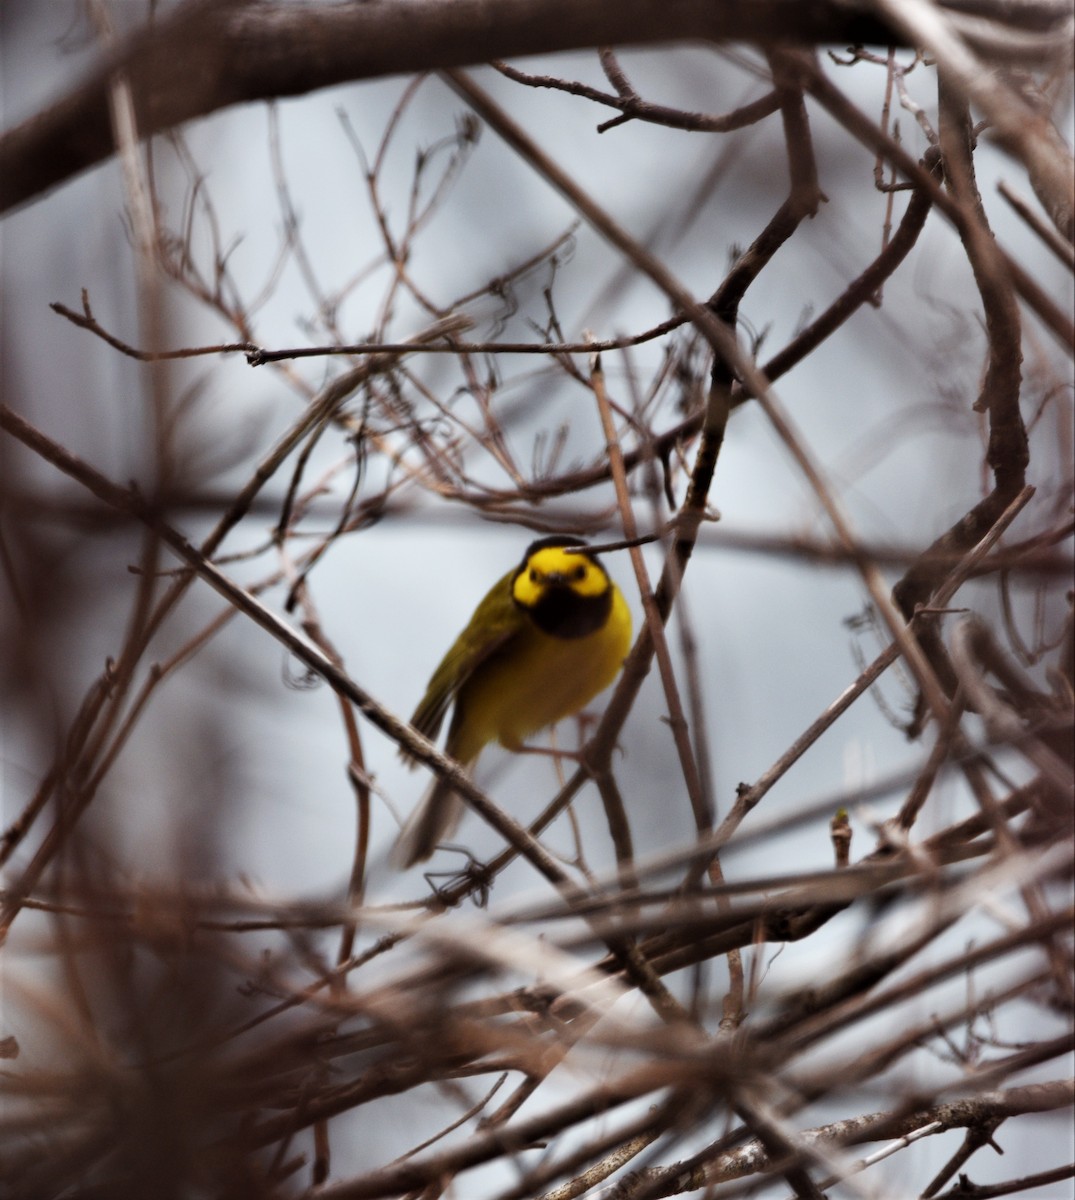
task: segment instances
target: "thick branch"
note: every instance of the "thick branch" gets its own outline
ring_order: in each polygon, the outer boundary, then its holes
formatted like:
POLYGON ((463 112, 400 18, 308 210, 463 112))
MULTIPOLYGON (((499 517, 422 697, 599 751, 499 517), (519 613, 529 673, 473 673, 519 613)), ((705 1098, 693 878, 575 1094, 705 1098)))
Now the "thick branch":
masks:
MULTIPOLYGON (((21 204, 109 157, 114 149, 108 110, 109 81, 120 71, 129 83, 142 136, 160 132, 234 104, 302 94, 351 81, 601 45, 641 45, 690 40, 801 44, 904 43, 904 36, 877 19, 868 0, 837 4, 829 0, 622 0, 613 6, 602 0, 515 0, 510 4, 470 0, 375 0, 361 4, 313 6, 255 0, 190 0, 169 17, 127 38, 78 86, 52 106, 0 137, 0 213, 21 204)), ((1059 34, 1069 19, 1067 0, 1039 0, 1012 5, 1011 0, 950 0, 943 8, 982 16, 989 23, 1040 39, 1059 34)))

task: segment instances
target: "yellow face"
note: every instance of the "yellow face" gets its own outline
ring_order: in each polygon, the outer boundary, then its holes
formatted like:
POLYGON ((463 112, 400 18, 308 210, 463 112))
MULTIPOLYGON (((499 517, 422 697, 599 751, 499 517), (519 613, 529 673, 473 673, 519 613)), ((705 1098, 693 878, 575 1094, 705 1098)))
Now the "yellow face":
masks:
POLYGON ((513 582, 514 600, 531 610, 551 588, 568 588, 579 597, 600 597, 608 591, 611 583, 603 568, 585 554, 569 547, 547 546, 534 550, 513 582))

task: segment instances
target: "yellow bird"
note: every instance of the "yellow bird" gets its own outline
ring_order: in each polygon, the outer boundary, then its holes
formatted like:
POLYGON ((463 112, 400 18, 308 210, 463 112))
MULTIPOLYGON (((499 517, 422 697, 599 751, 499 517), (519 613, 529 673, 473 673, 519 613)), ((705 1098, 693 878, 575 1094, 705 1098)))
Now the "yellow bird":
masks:
MULTIPOLYGON (((450 704, 454 706, 444 751, 469 769, 487 744, 495 741, 518 752, 528 736, 577 712, 616 678, 630 645, 632 620, 624 597, 596 556, 578 538, 551 535, 530 545, 521 563, 494 584, 435 671, 411 719, 413 727, 435 740, 450 704)), ((462 813, 462 803, 447 783, 437 780, 402 830, 392 858, 403 868, 430 857, 439 842, 451 834, 462 813)))

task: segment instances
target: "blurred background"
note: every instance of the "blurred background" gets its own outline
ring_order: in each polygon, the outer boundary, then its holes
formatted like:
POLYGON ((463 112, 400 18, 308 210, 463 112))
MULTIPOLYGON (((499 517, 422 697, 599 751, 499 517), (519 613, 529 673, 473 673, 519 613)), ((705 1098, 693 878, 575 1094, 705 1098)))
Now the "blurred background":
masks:
MULTIPOLYGON (((359 887, 352 878, 362 802, 347 769, 355 760, 336 695, 271 637, 198 580, 156 619, 180 563, 127 514, 110 507, 9 436, 0 440, 0 784, 10 898, 43 853, 45 866, 3 947, 2 1035, 17 1044, 20 1079, 2 1103, 27 1172, 48 1142, 41 1114, 60 1102, 42 1073, 68 1071, 121 1090, 118 1063, 208 1043, 326 975, 340 944, 338 908, 350 895, 368 908, 356 945, 366 949, 432 896, 424 873, 393 871, 387 852, 428 778, 401 765, 393 739, 358 720, 370 840, 359 887), (266 919, 263 927, 203 929, 207 905, 223 896, 278 913, 336 912, 325 929, 266 919)), ((436 75, 355 83, 276 103, 234 107, 154 139, 144 161, 158 237, 155 270, 139 274, 139 220, 116 158, 6 216, 0 228, 0 385, 3 403, 119 487, 137 486, 192 543, 202 543, 263 458, 330 382, 365 361, 360 355, 294 358, 252 367, 241 350, 141 363, 51 308, 86 311, 118 342, 150 350, 251 343, 266 350, 408 341, 448 315, 465 319, 465 342, 578 342, 635 335, 670 318, 669 300, 589 226, 436 75)), ((485 591, 543 531, 571 530, 603 543, 623 537, 607 460, 586 354, 402 354, 367 379, 283 459, 213 557, 222 570, 295 627, 312 622, 358 686, 402 719, 485 591)), ((693 741, 719 819, 888 643, 854 563, 821 554, 834 540, 819 500, 756 403, 732 412, 701 532, 668 631, 693 741)), ((974 411, 989 348, 973 273, 958 233, 936 213, 878 295, 775 385, 862 545, 874 551, 889 584, 989 491, 986 415, 974 411)), ((472 75, 573 179, 704 300, 788 196, 788 163, 779 113, 724 134, 633 121, 599 132, 615 110, 476 67, 472 75)), ((856 862, 901 805, 933 742, 907 736, 917 689, 897 664, 799 759, 743 822, 721 861, 728 881, 832 868, 831 815, 850 810, 856 862)), ((1005 542, 1043 538, 1041 564, 965 584, 955 602, 1027 649, 1022 669, 1046 691, 1069 616, 1072 419, 1071 360, 1050 330, 1023 309, 1023 399, 1034 493, 1005 542)), ((822 203, 760 273, 740 304, 739 341, 763 364, 831 303, 881 250, 885 220, 900 221, 907 195, 877 190, 874 155, 808 103, 822 203)), ((11 129, 60 97, 100 55, 101 32, 80 4, 11 2, 0 9, 3 128, 11 129)), ((690 845, 696 834, 657 671, 649 672, 612 760, 640 860, 690 845)), ((708 387, 709 350, 689 325, 602 358, 624 449, 637 450, 700 410, 708 387)), ((729 112, 771 90, 764 56, 752 49, 672 46, 617 56, 639 96, 688 114, 729 112)), ((775 1012, 781 995, 831 978, 885 930, 903 936, 899 915, 864 903, 799 942, 744 950, 756 1014, 775 1012)), ((400 1155, 468 1102, 443 1086, 387 1097, 332 1121, 332 1174, 355 1175, 400 1155)), ((1071 313, 1071 272, 997 192, 1002 181, 1029 197, 1023 169, 983 138, 974 157, 980 192, 996 238, 1056 305, 1071 313)), ((536 817, 573 765, 488 751, 476 781, 520 821, 536 817)), ((638 529, 658 532, 682 501, 697 445, 695 429, 630 475, 638 529)), ((589 785, 543 838, 553 852, 607 879, 616 862, 597 789, 589 785)), ((975 1157, 973 1179, 1009 1178, 1071 1155, 1064 1113, 1003 1128, 1004 1159, 975 1157)), ((961 1067, 931 1050, 803 1121, 879 1109, 961 1067)), ((500 872, 484 910, 464 903, 459 921, 495 919, 556 896, 523 859, 500 872)), ((903 1158, 863 1194, 917 1195, 962 1142, 956 1130, 903 1158)), ((1023 994, 995 1018, 998 1046, 1062 1032, 1071 1017, 1023 994)), ((913 835, 925 839, 979 810, 965 778, 952 770, 938 779, 913 835)), ((826 74, 875 121, 889 80, 883 63, 840 64, 821 54, 826 74)), ((941 960, 1014 921, 1007 892, 995 912, 963 919, 924 953, 941 960)), ((611 91, 595 52, 514 62, 514 67, 611 91)), ((666 982, 716 1017, 729 976, 717 957, 702 984, 687 970, 666 982)), ((231 1047, 228 1071, 301 1024, 295 1012, 231 1047)), ((184 1114, 206 1103, 173 1083, 141 1072, 139 1086, 184 1114)), ((507 1185, 499 1161, 454 1184, 457 1196, 498 1196, 507 1185)), ((935 123, 936 73, 920 61, 902 83, 935 123)), ((996 748, 996 764, 1016 788, 1036 774, 1020 748, 996 748)), ((472 815, 458 838, 481 861, 503 844, 472 815)), ((605 555, 642 628, 642 606, 627 553, 605 555)), ((918 159, 927 143, 913 115, 893 100, 900 141, 918 159)), ((969 985, 961 975, 900 1020, 922 1020, 969 985)), ((143 4, 109 6, 117 36, 147 20, 143 4)), ((973 985, 1001 989, 1022 959, 1007 957, 973 985)), ((467 863, 446 850, 432 864, 444 884, 467 863)), ((1071 139, 1067 77, 1052 116, 1071 139)), ((34 1194, 62 1194, 59 1177, 29 1173, 34 1194)), ((72 1154, 94 1138, 74 1121, 62 1135, 72 1154)), ((889 1014, 852 1032, 854 1048, 877 1038, 889 1014)), ((659 542, 642 551, 654 581, 667 553, 659 542)), ((580 1086, 571 1076, 543 1085, 559 1100, 580 1086)), ((578 745, 578 723, 566 721, 556 744, 578 745)), ((311 1151, 304 1130, 278 1159, 311 1151)))

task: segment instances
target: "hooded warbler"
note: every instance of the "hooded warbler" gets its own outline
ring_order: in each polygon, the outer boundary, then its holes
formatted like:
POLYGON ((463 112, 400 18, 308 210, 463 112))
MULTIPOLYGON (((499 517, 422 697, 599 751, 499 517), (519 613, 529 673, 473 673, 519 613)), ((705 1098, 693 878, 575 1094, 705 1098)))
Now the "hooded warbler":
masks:
MULTIPOLYGON (((469 769, 487 744, 495 741, 512 750, 520 750, 526 737, 577 712, 616 678, 630 645, 632 620, 625 598, 598 559, 580 539, 556 535, 530 544, 520 564, 501 578, 486 595, 433 674, 410 722, 428 738, 435 739, 450 705, 454 705, 445 746, 445 752, 469 769)), ((437 779, 401 832, 392 858, 404 868, 430 857, 439 842, 452 833, 462 813, 461 802, 448 783, 437 779)))

